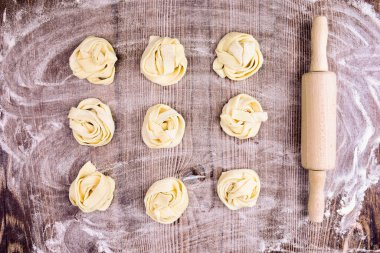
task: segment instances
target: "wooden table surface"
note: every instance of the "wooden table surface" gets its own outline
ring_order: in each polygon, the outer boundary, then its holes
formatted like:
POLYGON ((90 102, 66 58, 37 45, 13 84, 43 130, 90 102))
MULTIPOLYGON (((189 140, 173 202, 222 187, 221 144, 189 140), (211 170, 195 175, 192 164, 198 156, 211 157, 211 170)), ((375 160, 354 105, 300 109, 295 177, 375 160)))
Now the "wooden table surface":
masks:
POLYGON ((0 172, 0 252, 288 252, 380 252, 380 156, 379 152, 380 132, 380 1, 293 1, 193 0, 93 1, 1 0, 0 5, 1 24, 0 37, 0 131, 1 135, 0 172), (336 170, 329 172, 326 188, 327 204, 325 221, 319 225, 308 223, 306 210, 308 187, 307 172, 300 167, 300 77, 308 69, 310 58, 310 21, 314 15, 327 15, 330 24, 329 47, 328 51, 330 68, 338 74, 338 164, 336 170), (240 82, 221 79, 212 70, 215 48, 221 37, 232 30, 250 33, 259 41, 264 57, 264 66, 252 77, 240 82), (150 35, 177 37, 184 45, 189 64, 185 77, 176 85, 161 87, 146 80, 139 72, 139 61, 150 35), (81 146, 72 137, 67 118, 68 110, 86 97, 97 97, 110 106, 116 123, 116 132, 110 144, 96 148, 81 146), (100 36, 110 41, 118 55, 115 82, 109 86, 94 85, 73 76, 68 64, 68 58, 77 45, 88 35, 100 36), (68 197, 69 186, 84 163, 90 159, 101 171, 116 180, 115 197, 109 209, 103 212, 83 213, 70 204, 68 197), (190 205, 182 217, 172 225, 156 224, 145 214, 143 199, 146 190, 154 181, 169 176, 179 177, 186 183, 190 197, 190 205), (157 103, 166 103, 183 114, 187 124, 182 144, 172 149, 151 150, 142 143, 140 131, 144 115, 148 107, 157 103), (218 119, 223 105, 233 96, 245 92, 257 98, 270 118, 263 124, 258 136, 249 140, 240 140, 227 136, 220 128, 218 119), (215 189, 220 172, 235 168, 254 168, 260 176, 263 187, 256 207, 232 212, 219 201, 215 189))

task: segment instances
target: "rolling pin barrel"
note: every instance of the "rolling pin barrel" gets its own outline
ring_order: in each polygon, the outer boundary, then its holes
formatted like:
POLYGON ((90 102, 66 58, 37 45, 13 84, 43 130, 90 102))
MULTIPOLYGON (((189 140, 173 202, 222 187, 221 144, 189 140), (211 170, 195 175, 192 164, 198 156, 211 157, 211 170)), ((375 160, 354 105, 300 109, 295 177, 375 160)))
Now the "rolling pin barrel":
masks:
POLYGON ((304 168, 319 171, 330 170, 335 168, 336 149, 336 96, 337 92, 336 83, 336 75, 332 72, 310 72, 303 75, 302 80, 302 96, 301 101, 302 107, 301 112, 302 116, 301 127, 301 162, 304 168))
POLYGON ((302 102, 301 143, 301 161, 302 165, 305 169, 309 169, 309 201, 308 208, 310 220, 314 222, 322 222, 324 211, 324 187, 326 176, 326 170, 330 170, 335 168, 336 151, 336 97, 337 91, 335 74, 328 71, 326 52, 327 39, 328 29, 326 17, 317 17, 313 19, 312 36, 312 59, 309 73, 304 74, 302 78, 302 102))

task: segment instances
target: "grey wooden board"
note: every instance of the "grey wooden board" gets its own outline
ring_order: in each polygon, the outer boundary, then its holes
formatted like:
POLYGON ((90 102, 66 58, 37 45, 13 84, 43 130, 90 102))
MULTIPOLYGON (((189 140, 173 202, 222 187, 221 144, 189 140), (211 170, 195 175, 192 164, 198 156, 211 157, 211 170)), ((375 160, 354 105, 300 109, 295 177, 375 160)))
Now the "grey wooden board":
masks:
MULTIPOLYGON (((276 252, 331 252, 359 248, 376 249, 380 240, 365 244, 355 222, 360 215, 361 195, 379 178, 375 155, 378 145, 380 115, 379 111, 380 49, 378 45, 380 34, 379 21, 370 5, 360 1, 352 5, 338 1, 203 1, 146 0, 120 2, 84 1, 39 1, 16 4, 9 2, 2 3, 1 50, 1 159, 0 184, 2 192, 0 212, 2 219, 0 233, 1 247, 11 252, 276 252), (300 167, 300 76, 308 70, 310 58, 310 21, 313 15, 327 15, 330 21, 329 58, 331 69, 338 73, 339 91, 338 105, 339 145, 337 170, 329 172, 326 190, 328 197, 327 219, 322 225, 314 225, 307 222, 307 172, 300 167), (230 31, 249 32, 260 42, 265 64, 259 72, 247 80, 236 82, 219 78, 212 70, 215 49, 220 38, 230 31), (139 61, 150 35, 177 37, 184 46, 188 60, 188 72, 178 84, 164 88, 150 82, 139 73, 139 61), (71 52, 88 34, 103 37, 111 42, 118 55, 115 82, 109 86, 93 85, 72 75, 68 63, 71 52), (87 97, 97 97, 110 106, 116 123, 116 132, 110 144, 97 148, 81 146, 72 137, 67 118, 68 110, 87 97), (69 186, 83 164, 90 159, 101 171, 116 180, 115 197, 108 211, 85 214, 69 203, 68 196, 69 186), (189 190, 190 205, 179 221, 171 225, 161 225, 153 222, 145 213, 143 199, 145 192, 154 181, 169 176, 181 177, 189 190), (145 146, 139 133, 146 109, 157 103, 165 103, 179 111, 186 119, 186 132, 181 145, 171 149, 151 150, 145 146), (269 116, 256 138, 242 141, 228 136, 219 127, 219 116, 224 103, 239 93, 247 93, 258 99, 269 116), (231 212, 219 201, 215 189, 220 172, 235 168, 253 168, 261 177, 262 189, 258 203, 254 208, 231 212), (354 208, 348 213, 344 212, 351 202, 354 208)), ((379 216, 379 210, 372 209, 379 200, 364 203, 379 216)), ((369 230, 378 231, 379 223, 369 230)))

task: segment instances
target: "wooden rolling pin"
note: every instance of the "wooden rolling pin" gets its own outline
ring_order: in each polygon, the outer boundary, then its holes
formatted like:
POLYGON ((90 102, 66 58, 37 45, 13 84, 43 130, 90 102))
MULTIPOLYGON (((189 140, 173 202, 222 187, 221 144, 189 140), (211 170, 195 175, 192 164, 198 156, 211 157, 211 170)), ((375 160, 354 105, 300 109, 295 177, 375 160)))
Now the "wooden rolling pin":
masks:
POLYGON ((322 222, 324 213, 325 203, 324 188, 326 176, 326 170, 330 170, 335 168, 336 152, 336 100, 337 90, 335 73, 328 71, 328 66, 326 52, 328 33, 328 27, 327 18, 323 16, 318 16, 313 18, 311 36, 311 60, 310 71, 302 76, 302 103, 301 144, 301 162, 303 167, 309 170, 309 196, 308 209, 310 222, 322 222))

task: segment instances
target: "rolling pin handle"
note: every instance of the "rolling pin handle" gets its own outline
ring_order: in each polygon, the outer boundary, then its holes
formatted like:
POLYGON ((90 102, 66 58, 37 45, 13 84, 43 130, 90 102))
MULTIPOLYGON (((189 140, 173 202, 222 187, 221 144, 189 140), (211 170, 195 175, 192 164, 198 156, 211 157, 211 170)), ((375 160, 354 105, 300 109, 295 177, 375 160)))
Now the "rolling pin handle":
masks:
POLYGON ((310 71, 315 72, 328 71, 328 65, 326 52, 327 46, 328 31, 328 27, 327 18, 324 16, 318 16, 313 18, 311 34, 311 60, 310 71))
POLYGON ((309 218, 311 222, 321 223, 323 220, 325 204, 324 188, 326 177, 326 171, 323 171, 309 170, 309 199, 308 206, 309 218))

